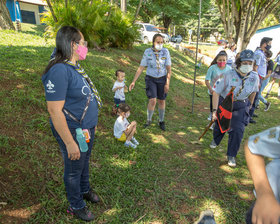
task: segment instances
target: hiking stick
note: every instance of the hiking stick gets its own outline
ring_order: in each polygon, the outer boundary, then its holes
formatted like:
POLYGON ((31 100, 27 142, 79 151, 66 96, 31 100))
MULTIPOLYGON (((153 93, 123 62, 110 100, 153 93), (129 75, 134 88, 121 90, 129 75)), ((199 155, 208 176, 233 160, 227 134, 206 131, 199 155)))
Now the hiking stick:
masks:
POLYGON ((215 121, 212 120, 209 124, 205 129, 203 133, 199 138, 199 140, 204 136, 211 126, 215 121))

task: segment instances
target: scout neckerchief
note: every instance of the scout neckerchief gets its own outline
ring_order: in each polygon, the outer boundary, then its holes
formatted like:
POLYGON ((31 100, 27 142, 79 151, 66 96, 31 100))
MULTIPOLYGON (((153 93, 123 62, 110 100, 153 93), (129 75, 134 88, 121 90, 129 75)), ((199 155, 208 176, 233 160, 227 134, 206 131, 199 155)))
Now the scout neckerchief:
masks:
POLYGON ((64 62, 74 67, 76 71, 84 77, 90 86, 92 91, 93 91, 94 94, 98 104, 98 107, 101 108, 103 104, 102 105, 102 101, 97 90, 95 86, 89 77, 84 70, 80 65, 78 62, 75 66, 75 64, 68 60, 67 60, 64 62))
POLYGON ((160 69, 160 65, 159 56, 159 51, 156 51, 153 47, 152 49, 156 57, 156 65, 159 73, 160 69))
POLYGON ((250 72, 244 77, 240 75, 240 71, 236 69, 235 70, 237 73, 240 79, 241 77, 242 81, 241 87, 235 97, 235 101, 237 98, 242 92, 245 86, 245 82, 248 77, 249 77, 250 73, 250 72))

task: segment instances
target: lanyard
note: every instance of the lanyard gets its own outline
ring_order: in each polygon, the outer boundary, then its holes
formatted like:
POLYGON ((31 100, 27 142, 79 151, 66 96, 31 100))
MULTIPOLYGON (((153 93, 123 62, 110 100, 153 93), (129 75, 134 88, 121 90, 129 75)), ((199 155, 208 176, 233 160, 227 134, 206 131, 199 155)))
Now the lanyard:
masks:
POLYGON ((70 118, 79 123, 82 124, 82 122, 85 116, 88 109, 91 98, 91 97, 89 94, 87 101, 86 106, 84 110, 81 118, 80 121, 71 113, 69 111, 64 108, 63 109, 64 113, 70 117, 70 118))

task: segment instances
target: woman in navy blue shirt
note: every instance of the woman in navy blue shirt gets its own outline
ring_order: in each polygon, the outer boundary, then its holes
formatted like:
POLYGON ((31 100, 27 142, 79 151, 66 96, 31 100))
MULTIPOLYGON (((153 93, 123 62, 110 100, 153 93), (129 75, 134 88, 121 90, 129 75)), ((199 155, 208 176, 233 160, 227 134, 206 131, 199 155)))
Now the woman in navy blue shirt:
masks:
POLYGON ((95 129, 98 119, 98 107, 101 107, 101 100, 97 91, 90 79, 78 63, 78 60, 84 60, 88 51, 87 44, 81 32, 76 28, 69 26, 64 26, 58 31, 56 39, 56 52, 55 56, 48 64, 42 77, 42 81, 44 85, 48 111, 50 115, 50 120, 52 132, 60 146, 64 162, 64 182, 67 194, 67 198, 70 204, 67 212, 75 215, 80 219, 88 221, 92 220, 94 216, 87 208, 84 199, 91 202, 99 202, 99 197, 90 189, 89 178, 89 160, 93 143, 95 129), (79 135, 79 131, 83 131, 85 135, 79 135), (81 145, 85 146, 82 151, 81 145), (83 136, 87 135, 87 139, 83 136))

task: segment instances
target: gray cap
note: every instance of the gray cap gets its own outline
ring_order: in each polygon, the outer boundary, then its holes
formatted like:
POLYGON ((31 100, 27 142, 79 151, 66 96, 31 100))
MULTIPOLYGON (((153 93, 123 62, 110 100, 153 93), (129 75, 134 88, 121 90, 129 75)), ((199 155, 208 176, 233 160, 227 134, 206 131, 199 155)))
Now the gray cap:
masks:
POLYGON ((252 61, 256 60, 254 58, 254 52, 248 49, 244 50, 243 50, 240 55, 241 62, 242 61, 252 61))

